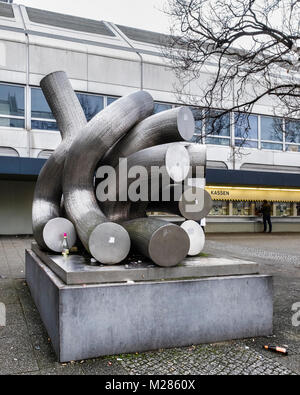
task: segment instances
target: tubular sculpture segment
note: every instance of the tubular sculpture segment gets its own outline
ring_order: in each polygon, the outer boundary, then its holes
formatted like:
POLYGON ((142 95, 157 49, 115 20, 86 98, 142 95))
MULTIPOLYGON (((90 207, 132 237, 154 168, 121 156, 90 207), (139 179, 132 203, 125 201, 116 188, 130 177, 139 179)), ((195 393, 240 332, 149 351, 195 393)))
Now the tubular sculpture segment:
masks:
POLYGON ((201 226, 198 222, 190 220, 184 222, 181 226, 181 228, 185 230, 187 233, 189 237, 190 243, 190 248, 188 254, 190 256, 196 256, 200 254, 204 247, 205 243, 205 235, 203 230, 201 226))
MULTIPOLYGON (((154 102, 150 94, 144 91, 139 91, 119 99, 95 116, 81 132, 72 144, 65 164, 63 182, 63 191, 65 202, 65 207, 68 217, 75 226, 79 237, 87 251, 90 252, 90 237, 95 228, 104 223, 106 228, 103 237, 107 239, 111 226, 109 221, 99 207, 94 190, 94 175, 97 164, 108 150, 111 147, 135 125, 153 113, 154 102)), ((117 263, 118 257, 123 254, 116 251, 116 257, 111 256, 111 263, 117 263)), ((119 244, 115 239, 116 249, 124 244, 120 240, 119 244)), ((119 224, 120 233, 118 233, 121 238, 124 237, 119 224)), ((97 235, 101 238, 100 231, 97 235)), ((99 240, 100 246, 103 240, 99 240)), ((110 236, 106 242, 109 243, 110 236)), ((94 242, 94 237, 91 242, 94 242)))
POLYGON ((167 181, 175 175, 179 181, 183 181, 187 176, 190 163, 187 151, 182 144, 174 143, 169 143, 148 148, 135 153, 126 158, 126 176, 124 177, 122 168, 125 161, 121 161, 120 165, 116 167, 116 182, 117 190, 111 190, 111 195, 106 196, 107 201, 103 202, 104 199, 98 191, 100 190, 99 185, 97 191, 97 197, 102 202, 101 206, 105 214, 110 220, 117 221, 124 221, 146 215, 146 208, 153 192, 151 188, 155 182, 158 193, 162 178, 166 177, 167 181), (142 167, 143 171, 138 181, 141 190, 145 191, 145 195, 143 201, 139 200, 138 202, 132 201, 130 196, 128 196, 128 192, 136 179, 127 177, 132 169, 142 167), (161 169, 155 174, 151 174, 154 168, 161 169))
POLYGON ((119 162, 119 158, 126 158, 135 153, 150 147, 180 141, 190 141, 192 138, 195 131, 195 121, 191 110, 187 107, 179 107, 174 109, 169 110, 158 113, 147 118, 138 124, 109 150, 100 163, 100 165, 108 165, 113 167, 117 167, 119 162))
POLYGON ((129 234, 133 245, 137 250, 158 265, 164 267, 170 267, 175 266, 181 262, 188 254, 190 247, 190 240, 185 230, 178 226, 158 219, 142 218, 122 223, 122 224, 129 234))
POLYGON ((41 82, 41 86, 47 101, 55 117, 63 140, 56 150, 47 161, 39 175, 34 194, 32 215, 33 231, 34 237, 38 244, 43 249, 49 249, 44 240, 43 233, 45 225, 51 220, 60 216, 60 206, 62 195, 62 181, 64 164, 69 149, 76 136, 82 128, 86 125, 87 121, 79 101, 71 85, 65 72, 55 72, 45 77, 41 82))

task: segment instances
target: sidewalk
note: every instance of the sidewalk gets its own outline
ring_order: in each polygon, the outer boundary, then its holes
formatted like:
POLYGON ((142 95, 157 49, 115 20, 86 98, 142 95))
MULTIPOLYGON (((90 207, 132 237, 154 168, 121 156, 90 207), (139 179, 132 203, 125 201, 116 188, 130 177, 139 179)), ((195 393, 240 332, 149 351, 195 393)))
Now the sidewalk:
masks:
POLYGON ((7 326, 0 329, 0 374, 53 375, 88 375, 92 374, 103 375, 151 375, 172 374, 189 375, 221 375, 254 374, 259 375, 270 374, 279 375, 300 374, 300 327, 292 327, 292 313, 291 308, 294 302, 300 302, 300 235, 268 235, 254 234, 248 235, 238 234, 236 235, 208 235, 205 252, 216 255, 233 256, 256 261, 261 263, 261 272, 274 275, 275 296, 274 301, 275 312, 273 337, 240 340, 217 344, 203 345, 135 354, 106 357, 73 363, 58 364, 46 332, 31 298, 30 293, 25 281, 24 254, 25 249, 30 247, 32 239, 26 238, 0 238, 0 303, 6 304, 7 314, 7 326), (261 346, 266 343, 273 343, 289 346, 289 356, 283 356, 264 351, 261 346))

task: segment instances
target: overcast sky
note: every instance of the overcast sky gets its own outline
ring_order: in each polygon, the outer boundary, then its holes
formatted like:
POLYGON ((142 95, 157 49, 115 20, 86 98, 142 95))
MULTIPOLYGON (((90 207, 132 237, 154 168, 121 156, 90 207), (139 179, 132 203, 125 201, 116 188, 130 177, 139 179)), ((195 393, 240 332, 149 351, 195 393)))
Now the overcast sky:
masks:
POLYGON ((107 21, 138 28, 165 33, 169 33, 169 18, 162 12, 169 0, 14 0, 15 3, 31 7, 88 18, 107 21))

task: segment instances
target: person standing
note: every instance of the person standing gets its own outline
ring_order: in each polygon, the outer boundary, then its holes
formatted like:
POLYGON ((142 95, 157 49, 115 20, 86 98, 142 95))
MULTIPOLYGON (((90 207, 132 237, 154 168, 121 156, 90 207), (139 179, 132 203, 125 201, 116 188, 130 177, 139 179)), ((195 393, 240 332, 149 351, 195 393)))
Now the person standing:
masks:
POLYGON ((263 204, 261 210, 262 216, 263 214, 264 232, 267 232, 267 225, 269 225, 269 233, 273 232, 272 231, 271 211, 271 205, 265 200, 264 199, 263 204))

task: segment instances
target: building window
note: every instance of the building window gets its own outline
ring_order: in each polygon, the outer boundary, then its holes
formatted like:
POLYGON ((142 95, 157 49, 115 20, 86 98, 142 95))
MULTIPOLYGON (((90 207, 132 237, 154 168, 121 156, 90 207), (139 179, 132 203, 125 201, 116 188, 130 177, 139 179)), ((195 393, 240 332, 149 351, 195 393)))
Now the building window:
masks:
POLYGON ((264 149, 279 150, 283 150, 283 120, 279 118, 261 116, 261 141, 262 139, 261 148, 264 149))
POLYGON ((107 97, 107 106, 111 104, 117 100, 119 98, 117 97, 107 97))
POLYGON ((88 121, 89 121, 102 110, 103 110, 104 106, 104 98, 103 96, 88 94, 77 93, 77 96, 86 116, 87 120, 88 121))
POLYGON ((225 145, 230 146, 230 114, 223 115, 219 118, 214 118, 221 112, 212 110, 208 112, 205 122, 205 126, 206 142, 208 144, 225 145))
POLYGON ((300 152, 300 121, 292 120, 286 120, 285 123, 285 129, 286 149, 287 151, 296 152, 300 152))
POLYGON ((25 91, 24 87, 15 85, 10 85, 0 84, 0 126, 4 127, 21 128, 25 128, 25 118, 24 120, 25 112, 25 91))
POLYGON ((168 110, 169 110, 173 107, 172 106, 171 104, 159 103, 155 103, 154 108, 154 114, 168 110))
POLYGON ((41 89, 39 88, 31 88, 31 129, 43 130, 58 131, 58 127, 55 121, 54 117, 48 104, 41 89))
POLYGON ((252 115, 241 113, 234 115, 235 119, 235 145, 239 147, 254 148, 258 148, 258 118, 256 115, 252 115))

